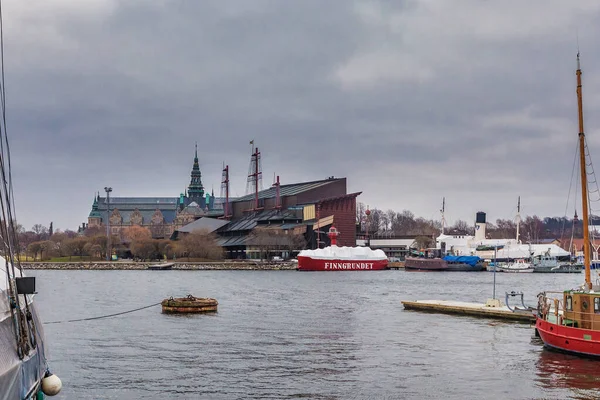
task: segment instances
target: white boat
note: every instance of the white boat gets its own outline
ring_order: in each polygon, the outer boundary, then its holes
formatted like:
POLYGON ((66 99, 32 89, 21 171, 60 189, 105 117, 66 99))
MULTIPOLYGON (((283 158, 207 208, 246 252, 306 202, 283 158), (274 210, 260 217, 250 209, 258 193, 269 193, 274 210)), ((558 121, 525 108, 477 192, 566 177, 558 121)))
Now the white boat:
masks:
POLYGON ((498 272, 521 273, 530 273, 534 271, 534 267, 523 259, 518 259, 513 262, 498 266, 497 269, 498 272))

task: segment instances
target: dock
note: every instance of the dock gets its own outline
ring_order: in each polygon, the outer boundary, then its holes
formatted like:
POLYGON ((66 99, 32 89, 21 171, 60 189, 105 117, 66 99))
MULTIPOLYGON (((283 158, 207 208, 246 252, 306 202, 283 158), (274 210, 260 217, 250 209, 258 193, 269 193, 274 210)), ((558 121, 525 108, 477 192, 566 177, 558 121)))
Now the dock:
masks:
POLYGON ((403 269, 405 268, 404 264, 406 264, 402 261, 403 262, 389 262, 388 265, 388 269, 399 270, 399 269, 403 269))
POLYGON ((423 311, 428 312, 464 315, 486 318, 509 320, 527 323, 535 322, 535 313, 531 310, 517 309, 513 311, 505 305, 503 305, 498 302, 493 305, 478 303, 456 301, 436 300, 419 300, 415 301, 402 301, 403 306, 407 310, 423 311))

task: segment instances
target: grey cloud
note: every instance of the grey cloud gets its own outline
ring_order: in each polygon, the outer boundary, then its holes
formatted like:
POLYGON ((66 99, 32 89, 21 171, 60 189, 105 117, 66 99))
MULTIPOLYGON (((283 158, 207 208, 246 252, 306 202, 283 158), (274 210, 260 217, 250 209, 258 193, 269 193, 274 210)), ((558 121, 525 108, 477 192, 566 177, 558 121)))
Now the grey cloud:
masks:
POLYGON ((427 217, 438 210, 441 197, 446 195, 457 217, 470 220, 475 209, 501 213, 519 195, 536 201, 526 211, 543 215, 563 215, 576 133, 575 72, 575 26, 578 21, 585 73, 586 118, 593 155, 600 143, 592 134, 600 122, 594 114, 600 103, 593 87, 600 84, 599 57, 593 53, 598 30, 598 7, 594 1, 582 1, 575 6, 565 2, 494 2, 282 1, 89 1, 54 0, 27 5, 14 1, 7 6, 5 21, 9 132, 13 143, 18 218, 27 226, 52 220, 61 228, 74 228, 87 218, 93 193, 111 184, 115 195, 177 195, 188 183, 194 144, 198 140, 204 185, 219 194, 222 161, 230 164, 234 194, 244 194, 250 149, 247 142, 252 138, 262 151, 265 188, 277 172, 283 183, 332 175, 349 177, 349 190, 363 190, 360 200, 381 208, 407 209, 427 217))

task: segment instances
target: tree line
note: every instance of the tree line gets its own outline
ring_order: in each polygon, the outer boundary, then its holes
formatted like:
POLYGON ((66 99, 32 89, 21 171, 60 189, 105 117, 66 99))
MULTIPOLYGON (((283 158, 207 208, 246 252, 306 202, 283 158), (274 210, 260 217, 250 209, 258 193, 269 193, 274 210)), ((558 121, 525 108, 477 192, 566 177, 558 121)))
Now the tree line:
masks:
MULTIPOLYGON (((442 226, 441 220, 426 219, 415 216, 409 209, 398 212, 391 210, 384 211, 373 207, 367 217, 367 208, 364 203, 357 203, 357 223, 360 227, 360 231, 364 234, 368 231, 371 236, 436 236, 440 234, 442 226)), ((573 237, 577 238, 582 237, 582 222, 575 218, 571 219, 564 217, 548 217, 542 218, 535 215, 523 218, 519 225, 519 236, 522 241, 534 243, 544 239, 565 239, 573 237)), ((504 219, 498 219, 494 222, 486 222, 486 236, 491 239, 516 237, 517 224, 516 220, 504 219)), ((475 229, 474 223, 469 223, 463 220, 456 220, 453 225, 444 227, 445 234, 474 235, 475 229)), ((600 217, 590 216, 590 223, 600 223, 600 217)))
MULTIPOLYGON (((147 228, 133 225, 121 230, 120 235, 111 235, 111 251, 117 255, 145 260, 160 258, 180 258, 221 259, 225 257, 224 249, 217 244, 218 237, 213 233, 202 231, 193 232, 176 241, 165 239, 153 239, 151 231, 147 228)), ((28 231, 21 225, 15 224, 18 240, 19 251, 27 259, 48 259, 58 257, 83 257, 106 259, 108 241, 104 230, 98 227, 88 227, 82 234, 69 230, 52 232, 52 230, 40 224, 36 224, 28 231)), ((373 207, 367 217, 367 208, 364 203, 357 203, 356 219, 358 230, 363 234, 369 233, 370 237, 411 236, 421 238, 424 248, 431 243, 426 243, 441 233, 441 220, 427 219, 415 216, 409 209, 398 212, 391 210, 384 211, 373 207)), ((535 243, 543 239, 565 239, 582 236, 582 222, 576 218, 556 217, 541 218, 535 215, 526 217, 519 223, 520 239, 525 242, 535 243)), ((268 258, 271 254, 285 253, 289 255, 306 247, 307 241, 302 233, 256 227, 246 245, 253 246, 258 252, 260 258, 268 258)), ((498 219, 494 223, 486 222, 486 236, 491 239, 516 237, 516 220, 498 219)), ((469 223, 463 220, 456 220, 452 226, 446 226, 444 230, 446 234, 474 235, 474 223, 469 223)), ((600 217, 591 216, 591 224, 600 223, 600 217)))
MULTIPOLYGON (((121 230, 120 235, 111 235, 110 242, 111 253, 121 257, 131 257, 141 260, 186 258, 218 260, 224 258, 223 249, 217 245, 216 236, 206 231, 196 231, 186 235, 181 240, 173 241, 166 239, 153 239, 151 231, 147 228, 139 226, 131 226, 121 230)), ((44 226, 37 224, 29 231, 25 231, 20 224, 16 226, 18 237, 19 252, 25 256, 25 260, 45 260, 53 258, 67 258, 71 261, 73 257, 95 259, 106 259, 109 248, 107 235, 98 228, 87 228, 82 235, 70 230, 51 232, 44 226)))
MULTIPOLYGON (((218 243, 218 238, 216 234, 201 230, 186 234, 176 241, 165 239, 153 239, 151 230, 144 227, 134 225, 122 229, 119 235, 110 235, 110 252, 121 258, 133 258, 141 260, 186 258, 190 259, 219 260, 225 258, 225 251, 218 243)), ((25 260, 46 260, 54 258, 67 258, 71 262, 73 257, 93 259, 107 259, 108 239, 104 230, 98 227, 89 227, 80 234, 70 230, 53 232, 41 224, 36 224, 27 232, 21 225, 17 225, 19 252, 25 256, 25 260)), ((255 256, 262 259, 267 259, 274 255, 287 254, 289 258, 294 253, 305 248, 307 243, 302 233, 291 230, 274 229, 273 227, 257 227, 252 232, 246 244, 255 248, 255 256)))

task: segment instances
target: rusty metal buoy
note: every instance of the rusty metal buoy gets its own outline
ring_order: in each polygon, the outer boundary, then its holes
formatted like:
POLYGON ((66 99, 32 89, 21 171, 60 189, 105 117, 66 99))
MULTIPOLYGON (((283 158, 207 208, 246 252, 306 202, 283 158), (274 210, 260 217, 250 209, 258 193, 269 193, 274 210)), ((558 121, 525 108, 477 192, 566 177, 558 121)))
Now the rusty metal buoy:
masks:
POLYGON ((162 301, 161 304, 163 313, 201 313, 216 312, 218 304, 217 300, 212 298, 198 298, 191 295, 181 298, 175 298, 171 297, 162 301))

